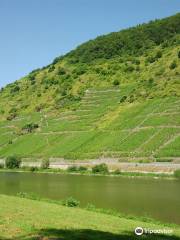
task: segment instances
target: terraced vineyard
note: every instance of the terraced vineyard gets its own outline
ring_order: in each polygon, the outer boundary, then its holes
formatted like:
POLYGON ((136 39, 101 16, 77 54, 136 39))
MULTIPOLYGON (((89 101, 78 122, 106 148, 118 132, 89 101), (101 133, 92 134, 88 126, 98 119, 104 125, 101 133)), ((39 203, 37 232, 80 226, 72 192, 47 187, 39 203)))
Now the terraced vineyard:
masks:
POLYGON ((180 99, 177 97, 170 97, 155 99, 149 99, 144 102, 122 103, 120 100, 132 90, 133 85, 122 85, 121 87, 105 89, 91 89, 87 90, 78 107, 73 110, 62 112, 58 115, 48 112, 47 113, 41 112, 23 116, 10 121, 0 121, 0 158, 15 154, 28 158, 31 157, 38 158, 49 157, 54 158, 77 159, 93 159, 103 157, 117 158, 130 161, 141 159, 154 161, 158 160, 163 161, 178 161, 180 154, 180 99), (31 132, 24 132, 22 129, 24 125, 31 122, 39 124, 39 128, 31 132))

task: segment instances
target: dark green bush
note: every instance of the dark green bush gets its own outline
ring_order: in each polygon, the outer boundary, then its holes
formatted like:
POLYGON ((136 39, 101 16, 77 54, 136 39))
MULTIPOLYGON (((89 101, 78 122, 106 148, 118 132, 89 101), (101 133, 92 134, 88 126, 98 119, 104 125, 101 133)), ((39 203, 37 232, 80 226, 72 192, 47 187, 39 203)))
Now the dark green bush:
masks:
POLYGON ((126 67, 124 71, 127 72, 133 72, 135 69, 133 65, 130 65, 126 67))
POLYGON ((49 70, 48 68, 48 72, 53 72, 55 70, 55 66, 54 65, 50 65, 49 70))
POLYGON ((180 58, 180 50, 178 53, 178 58, 180 58))
POLYGON ((77 68, 73 70, 73 74, 74 73, 78 75, 81 75, 85 73, 86 73, 87 69, 87 67, 83 65, 82 66, 78 66, 77 68))
POLYGON ((147 62, 152 63, 156 61, 156 58, 152 56, 151 56, 147 58, 147 62))
POLYGON ((21 164, 21 159, 19 157, 15 156, 10 156, 6 158, 5 163, 6 168, 12 169, 17 168, 19 168, 21 164))
POLYGON ((34 130, 38 128, 40 126, 38 124, 34 123, 29 123, 22 127, 22 130, 24 130, 30 133, 34 130))
POLYGON ((12 144, 13 143, 11 139, 10 141, 9 139, 8 144, 12 144))
POLYGON ((128 102, 131 103, 135 101, 135 96, 131 94, 128 98, 128 102))
POLYGON ((53 65, 57 63, 61 60, 62 60, 63 56, 58 56, 60 57, 56 57, 53 61, 52 63, 53 65))
POLYGON ((119 79, 118 81, 117 79, 113 81, 113 85, 116 86, 118 86, 120 84, 119 79))
POLYGON ((78 171, 78 167, 76 166, 69 166, 67 169, 68 172, 77 172, 78 171))
POLYGON ((126 101, 127 97, 128 96, 122 96, 121 100, 120 98, 120 103, 122 103, 126 101))
POLYGON ((34 172, 38 170, 38 167, 34 166, 31 166, 30 169, 31 172, 34 172))
POLYGON ((58 70, 57 74, 60 75, 65 75, 66 73, 65 69, 61 67, 58 69, 58 70))
POLYGON ((33 74, 29 74, 28 79, 29 77, 29 80, 33 82, 34 80, 35 82, 35 76, 37 75, 33 74))
POLYGON ((135 65, 140 65, 140 60, 138 59, 133 59, 132 63, 137 64, 135 65))
POLYGON ((50 163, 49 159, 43 159, 41 163, 41 168, 44 169, 48 169, 50 164, 50 163))
POLYGON ((162 52, 159 50, 156 54, 155 58, 158 59, 162 57, 162 52))
POLYGON ((87 171, 87 167, 83 166, 80 166, 78 169, 78 171, 83 172, 87 171))
POLYGON ((177 65, 176 61, 174 61, 170 64, 169 68, 171 69, 175 69, 177 66, 177 65))
POLYGON ((11 93, 14 93, 19 92, 20 88, 18 85, 16 85, 11 89, 11 93))
POLYGON ((154 79, 153 78, 149 78, 149 80, 147 82, 147 86, 151 88, 154 84, 154 79))
POLYGON ((63 205, 67 206, 68 207, 78 207, 80 204, 80 202, 72 197, 68 197, 70 198, 66 199, 63 205))
POLYGON ((92 168, 92 172, 95 173, 101 173, 105 174, 109 172, 108 170, 108 166, 104 163, 96 165, 92 168))

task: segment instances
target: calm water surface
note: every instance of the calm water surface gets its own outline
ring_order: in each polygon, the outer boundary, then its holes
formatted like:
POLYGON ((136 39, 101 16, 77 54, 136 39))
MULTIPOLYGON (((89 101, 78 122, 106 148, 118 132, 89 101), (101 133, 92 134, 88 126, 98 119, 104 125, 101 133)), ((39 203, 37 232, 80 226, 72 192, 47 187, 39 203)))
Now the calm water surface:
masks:
POLYGON ((176 180, 168 180, 145 178, 135 178, 96 176, 71 175, 30 173, 0 173, 0 194, 6 194, 13 195, 19 192, 33 192, 42 197, 44 197, 59 200, 72 196, 80 201, 82 206, 84 206, 88 203, 93 203, 96 207, 111 208, 117 209, 122 213, 139 216, 146 216, 155 218, 165 222, 176 223, 180 223, 180 181, 176 180))

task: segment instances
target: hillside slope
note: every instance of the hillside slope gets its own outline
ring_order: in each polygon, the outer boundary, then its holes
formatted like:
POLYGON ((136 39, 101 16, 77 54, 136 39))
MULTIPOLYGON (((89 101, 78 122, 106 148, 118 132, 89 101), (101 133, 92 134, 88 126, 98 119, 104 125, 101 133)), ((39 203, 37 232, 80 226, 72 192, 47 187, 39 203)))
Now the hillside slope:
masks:
POLYGON ((129 85, 123 85, 120 90, 115 88, 107 89, 90 90, 86 93, 77 109, 66 111, 56 116, 48 116, 42 112, 29 115, 24 115, 11 121, 7 125, 6 121, 1 123, 0 128, 1 137, 0 156, 4 158, 12 154, 16 154, 26 158, 42 158, 46 157, 72 159, 90 159, 102 157, 118 157, 124 160, 137 159, 141 160, 142 158, 153 161, 159 159, 172 161, 177 159, 180 155, 180 150, 179 146, 180 140, 180 99, 177 97, 168 97, 148 100, 142 103, 135 102, 131 103, 119 103, 124 95, 131 91, 133 86, 129 85), (33 122, 39 125, 37 129, 30 129, 26 123, 33 122), (25 125, 27 129, 23 129, 25 125))
POLYGON ((25 157, 42 158, 46 157, 72 159, 89 159, 103 157, 117 157, 124 160, 139 159, 145 159, 153 161, 179 161, 180 153, 180 89, 179 85, 180 79, 180 13, 162 20, 158 20, 119 32, 99 37, 80 46, 66 55, 55 59, 52 64, 32 72, 28 75, 16 82, 7 86, 0 91, 0 158, 15 154, 25 157))

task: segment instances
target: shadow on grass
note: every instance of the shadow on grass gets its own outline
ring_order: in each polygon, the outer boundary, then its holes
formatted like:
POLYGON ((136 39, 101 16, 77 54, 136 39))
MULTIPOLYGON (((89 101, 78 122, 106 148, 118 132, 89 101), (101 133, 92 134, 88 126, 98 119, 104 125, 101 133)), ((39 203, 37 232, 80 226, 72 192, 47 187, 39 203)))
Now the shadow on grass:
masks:
POLYGON ((180 240, 180 237, 164 235, 155 234, 151 235, 147 235, 137 236, 133 233, 129 232, 122 234, 115 234, 107 232, 102 232, 102 231, 86 229, 76 230, 71 230, 51 229, 42 229, 32 234, 26 235, 20 237, 6 238, 1 238, 0 236, 0 240, 52 240, 141 240, 139 239, 146 240, 180 240))

